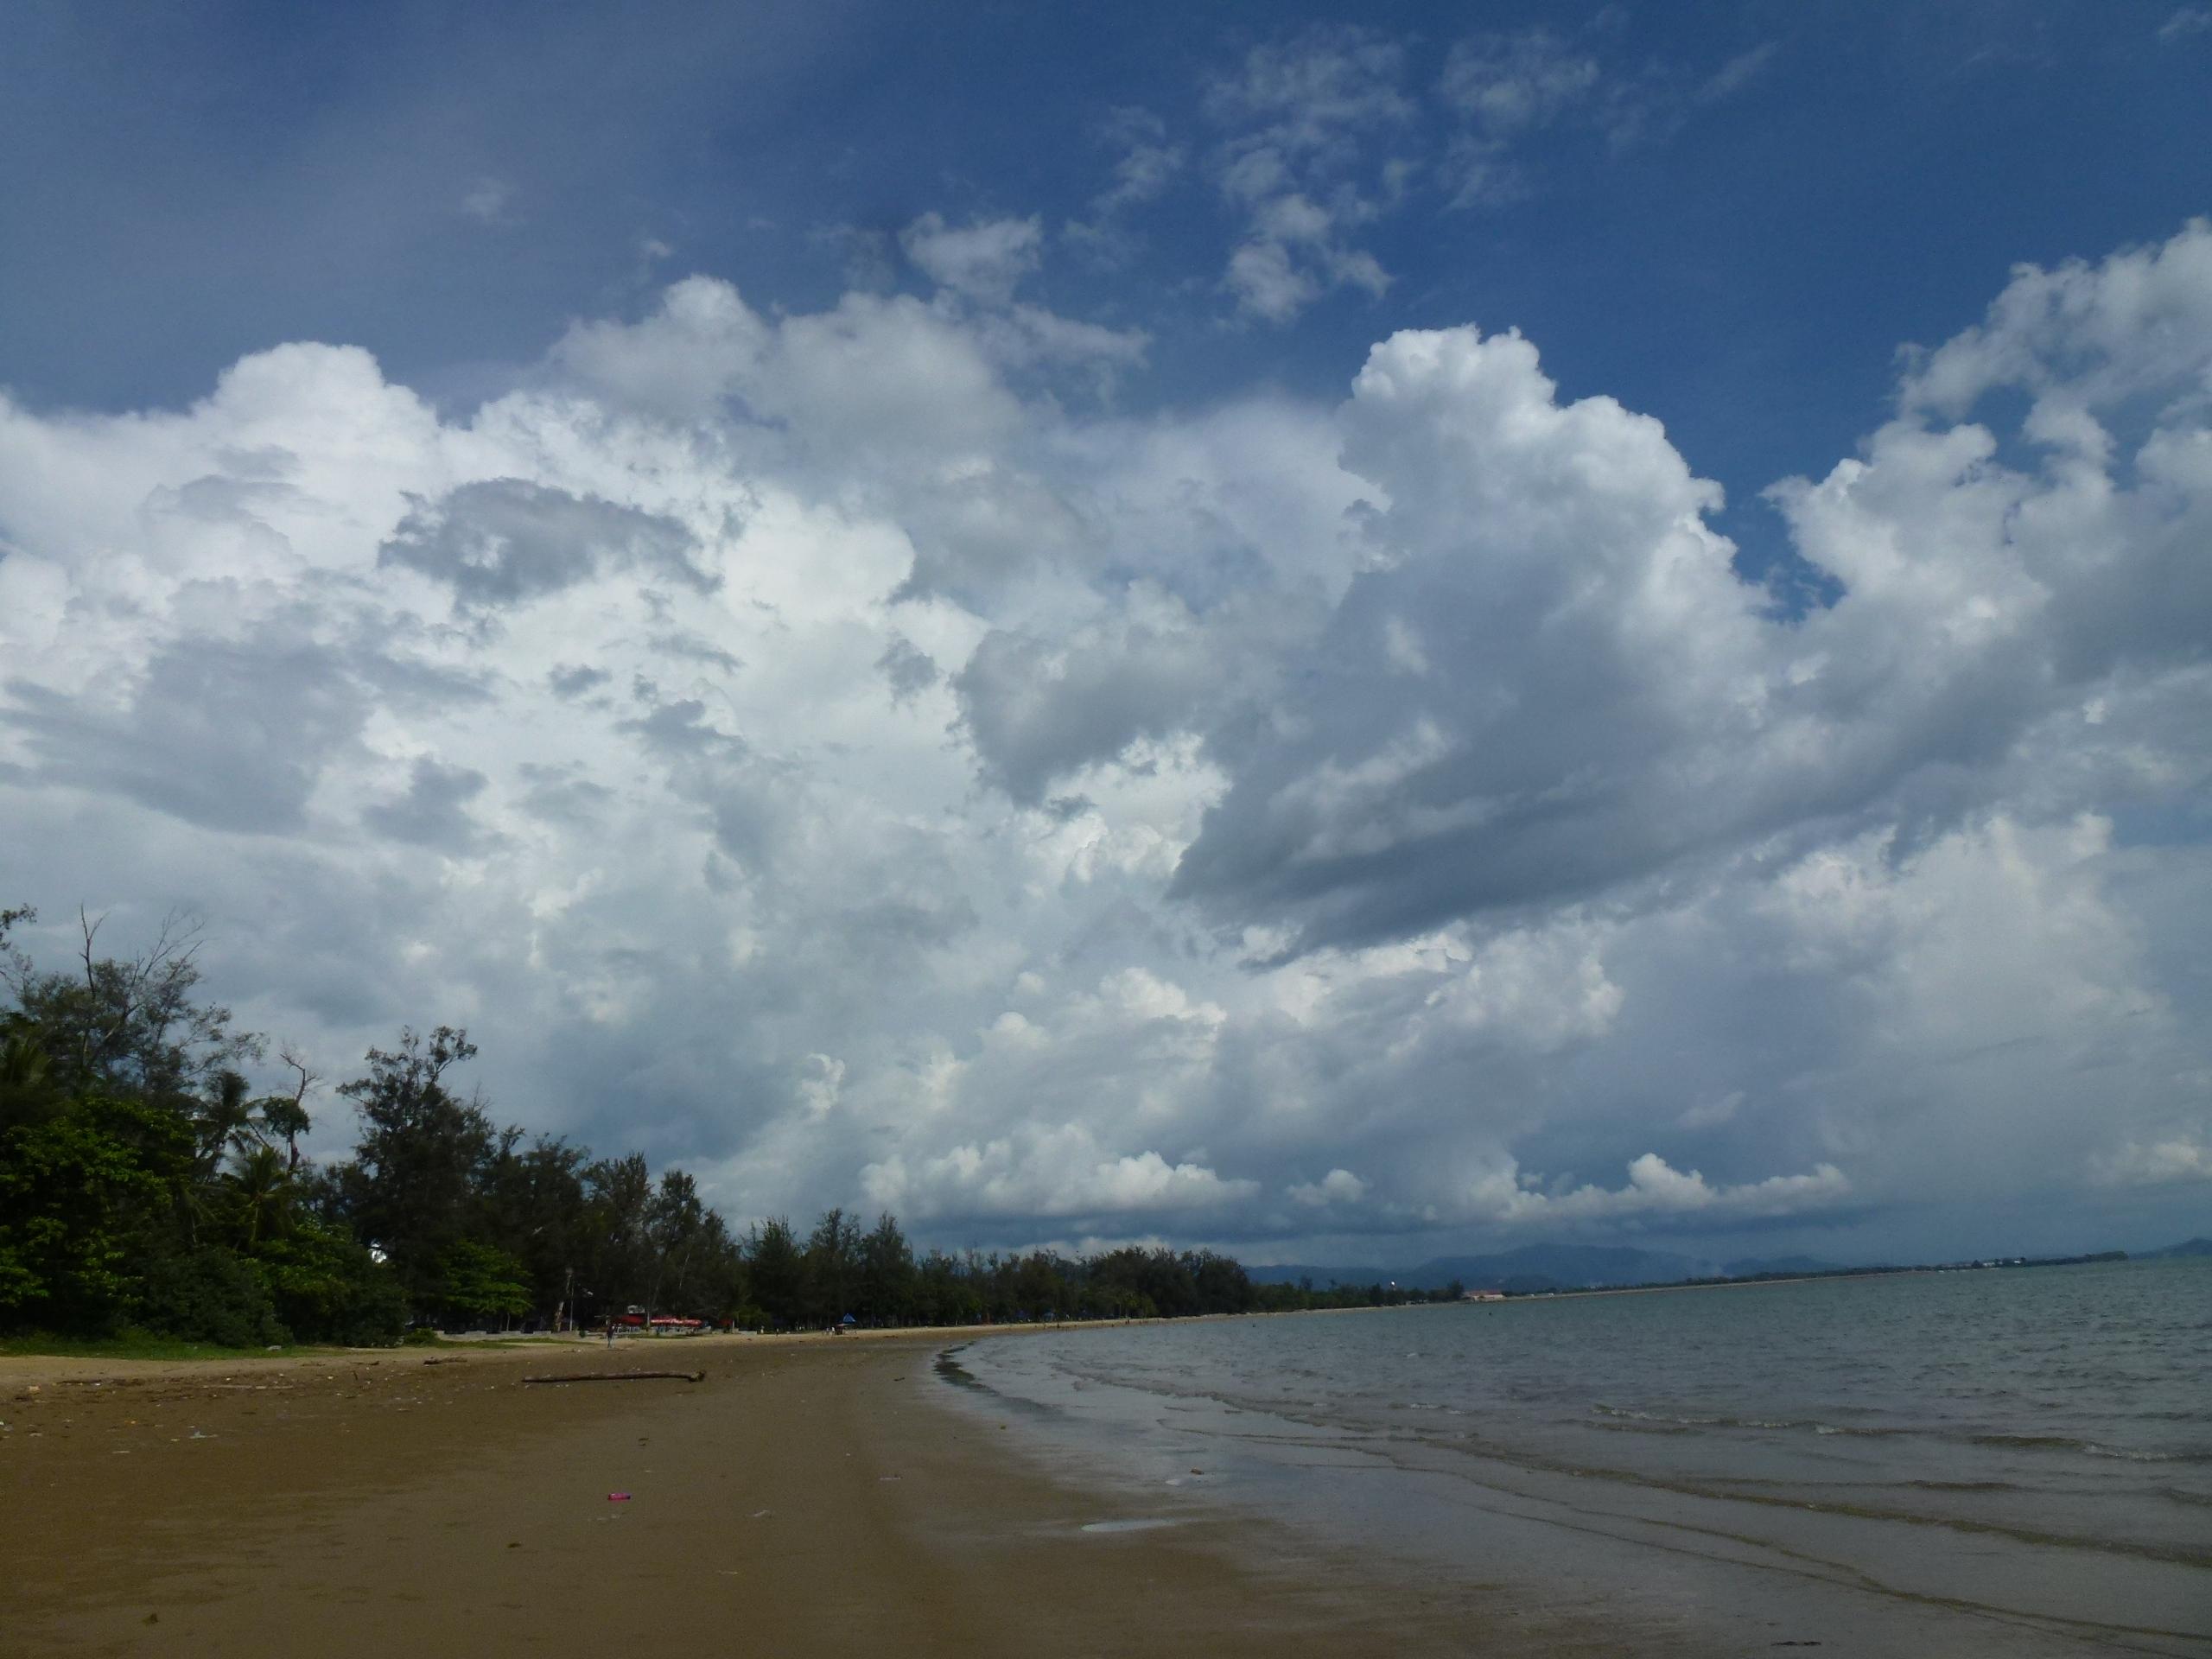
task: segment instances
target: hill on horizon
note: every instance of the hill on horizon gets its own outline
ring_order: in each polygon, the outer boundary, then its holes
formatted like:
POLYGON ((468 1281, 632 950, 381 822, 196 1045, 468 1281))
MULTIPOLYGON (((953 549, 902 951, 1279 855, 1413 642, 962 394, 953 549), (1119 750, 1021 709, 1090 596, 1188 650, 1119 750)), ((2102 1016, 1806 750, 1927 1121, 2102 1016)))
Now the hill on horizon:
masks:
MULTIPOLYGON (((1508 1252, 1434 1257, 1414 1266, 1335 1266, 1281 1264, 1247 1268, 1251 1279, 1262 1284, 1296 1283, 1307 1279, 1317 1287, 1369 1286, 1384 1282, 1421 1292, 1443 1288, 1457 1279, 1466 1289, 1500 1289, 1515 1292, 1613 1287, 1712 1278, 1839 1272, 1855 1266, 1801 1255, 1769 1258, 1738 1258, 1723 1262, 1638 1248, 1533 1243, 1508 1252)), ((2129 1260, 2145 1261, 2212 1258, 2212 1237, 2200 1236, 2160 1249, 2129 1252, 2129 1260)))
POLYGON ((1532 1243, 1504 1253, 1438 1256, 1411 1267, 1325 1266, 1287 1264, 1248 1268, 1255 1282, 1294 1283, 1309 1277, 1316 1287, 1363 1286, 1389 1281, 1416 1291, 1444 1288, 1456 1279, 1467 1288, 1524 1291, 1618 1287, 1722 1276, 1747 1276, 1767 1273, 1814 1273, 1835 1270, 1841 1265, 1804 1255, 1717 1261, 1637 1248, 1532 1243))
POLYGON ((2137 1253, 2135 1259, 2171 1259, 2195 1258, 2212 1256, 2212 1238, 2200 1236, 2160 1249, 2137 1253))

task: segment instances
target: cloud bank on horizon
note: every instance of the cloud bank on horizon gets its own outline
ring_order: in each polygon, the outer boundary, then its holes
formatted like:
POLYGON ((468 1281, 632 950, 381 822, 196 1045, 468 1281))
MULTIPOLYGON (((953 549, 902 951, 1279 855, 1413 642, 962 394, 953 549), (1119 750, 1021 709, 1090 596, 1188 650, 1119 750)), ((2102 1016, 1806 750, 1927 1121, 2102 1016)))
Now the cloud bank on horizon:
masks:
POLYGON ((2090 1225, 2177 1224, 2212 1204, 2212 224, 2014 271, 1978 321, 1900 365, 1856 452, 1768 488, 1795 569, 1755 579, 1717 524, 1724 497, 1656 420, 1605 394, 1566 395, 1516 328, 1386 327, 1332 397, 1252 381, 1201 402, 1132 399, 1157 349, 1140 319, 1064 315, 1033 295, 1054 264, 1128 239, 1172 178, 1207 170, 1230 239, 1211 284, 1226 327, 1285 327, 1327 298, 1378 302, 1396 283, 1360 235, 1421 188, 1452 213, 1499 211, 1534 185, 1527 139, 1570 122, 1625 148, 1756 81, 1765 55, 1621 86, 1591 42, 1536 31, 1458 43, 1424 102, 1396 42, 1335 33, 1260 44, 1207 82, 1203 141, 1125 110, 1110 177, 1078 217, 918 213, 885 243, 899 271, 809 309, 702 273, 563 329, 493 397, 442 407, 346 343, 276 343, 238 359, 189 407, 78 413, 0 399, 0 810, 10 826, 6 901, 207 916, 213 988, 336 1072, 402 1022, 468 1025, 500 1111, 685 1164, 733 1216, 880 1205, 943 1243, 1204 1239, 1259 1259, 1639 1232, 1859 1249, 2035 1214, 2056 1245, 2090 1225))

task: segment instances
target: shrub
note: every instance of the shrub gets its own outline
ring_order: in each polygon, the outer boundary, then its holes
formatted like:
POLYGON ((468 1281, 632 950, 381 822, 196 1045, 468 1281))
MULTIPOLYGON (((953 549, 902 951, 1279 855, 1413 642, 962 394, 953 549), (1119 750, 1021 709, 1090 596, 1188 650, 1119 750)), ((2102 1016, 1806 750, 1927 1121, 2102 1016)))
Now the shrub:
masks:
POLYGON ((300 1339, 358 1346, 388 1346, 398 1341, 405 1322, 405 1297, 395 1277, 342 1230, 309 1218, 283 1237, 264 1243, 259 1254, 279 1316, 300 1339))
POLYGON ((208 1246, 149 1262, 139 1298, 137 1323, 149 1332, 181 1339, 240 1348, 280 1344, 289 1341, 257 1264, 226 1249, 208 1246))

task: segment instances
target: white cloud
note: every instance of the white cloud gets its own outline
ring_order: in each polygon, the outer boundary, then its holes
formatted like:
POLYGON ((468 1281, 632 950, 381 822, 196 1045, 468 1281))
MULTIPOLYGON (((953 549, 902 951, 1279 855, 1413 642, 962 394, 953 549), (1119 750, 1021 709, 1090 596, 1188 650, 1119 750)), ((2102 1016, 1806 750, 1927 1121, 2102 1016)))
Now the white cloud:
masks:
POLYGON ((1910 360, 1903 389, 1905 406, 1957 418, 1991 390, 2016 388, 2031 393, 2036 404, 2024 426, 2030 437, 2062 449, 2101 445, 2076 424, 2122 401, 2164 388, 2202 392, 2212 371, 2212 223, 2199 219, 2163 245, 2123 250, 2094 264, 2077 258, 2051 270, 2022 264, 1980 323, 1910 360))
POLYGON ((1287 1195, 1294 1204, 1321 1209, 1337 1204, 1356 1204, 1365 1198, 1370 1190, 1370 1184, 1344 1168, 1333 1168, 1319 1182, 1294 1185, 1286 1189, 1287 1195))
POLYGON ((1712 1128, 1728 1123, 1737 1116, 1745 1101, 1744 1090, 1733 1090, 1714 1097, 1694 1103, 1675 1121, 1677 1128, 1693 1130, 1712 1128))
POLYGON ((808 1111, 817 1116, 828 1114, 838 1105, 846 1069, 843 1061, 830 1055, 817 1053, 805 1056, 798 1084, 801 1100, 808 1111))
POLYGON ((464 194, 460 201, 460 210, 466 215, 487 226, 498 226, 513 223, 512 206, 514 196, 513 188, 505 181, 489 176, 477 180, 464 194))
POLYGON ((2156 1186, 2212 1180, 2212 1147, 2202 1141, 2178 1137, 2147 1144, 2131 1141, 2093 1164, 2094 1178, 2105 1184, 2118 1186, 2156 1186))
POLYGON ((1090 198, 1088 219, 1071 221, 1064 232, 1070 240, 1112 262, 1129 253, 1134 239, 1128 223, 1138 210, 1166 194, 1183 175, 1189 161, 1184 145, 1170 141, 1166 124, 1152 111, 1124 106, 1109 112, 1100 137, 1119 152, 1108 188, 1090 198))
POLYGON ((1665 143, 1707 108, 1735 97, 1764 75, 1780 49, 1772 41, 1748 48, 1707 73, 1678 62, 1649 61, 1631 67, 1607 56, 1611 30, 1604 15, 1567 39, 1541 27, 1469 36, 1452 47, 1434 91, 1452 127, 1440 169, 1453 207, 1503 207, 1536 193, 1537 172, 1523 156, 1539 134, 1595 131, 1614 154, 1665 143))
POLYGON ((1404 89, 1404 48, 1359 29, 1311 29, 1294 40, 1253 48, 1235 75, 1215 81, 1207 98, 1210 115, 1231 133, 1215 159, 1224 200, 1244 220, 1243 238, 1232 253, 1223 282, 1243 315, 1284 324, 1328 293, 1348 286, 1379 297, 1392 280, 1376 258, 1352 239, 1358 230, 1388 209, 1402 186, 1403 169, 1394 159, 1376 168, 1363 153, 1369 141, 1396 133, 1414 121, 1417 108, 1404 89))
POLYGON ((1781 50, 1777 42, 1769 41, 1749 48, 1726 61, 1703 83, 1697 93, 1699 102, 1714 102, 1729 98, 1765 76, 1781 50))
POLYGON ((900 233, 900 245, 909 259, 938 286, 984 303, 1007 303, 1016 286, 1041 265, 1042 226, 1037 216, 975 221, 966 226, 952 227, 938 213, 929 213, 914 220, 900 233))
POLYGON ((1510 35, 1481 35, 1460 41, 1449 53, 1439 84, 1439 95, 1449 107, 1468 119, 1491 138, 1504 138, 1546 124, 1593 95, 1599 84, 1599 69, 1594 57, 1571 48, 1547 30, 1537 29, 1510 35))
POLYGON ((1524 1184, 1512 1165, 1486 1175, 1471 1191, 1469 1200, 1485 1218, 1517 1227, 1536 1223, 1612 1222, 1626 1219, 1768 1219, 1800 1214, 1834 1205, 1851 1194, 1851 1183, 1836 1166, 1824 1163, 1808 1174, 1777 1176, 1735 1185, 1712 1185, 1699 1171, 1678 1172, 1655 1153, 1646 1153, 1628 1165, 1628 1185, 1614 1190, 1587 1184, 1554 1195, 1524 1184))
POLYGON ((867 1166, 860 1178, 868 1199, 924 1220, 1000 1217, 1067 1218, 1218 1211, 1257 1190, 1250 1180, 1224 1180, 1214 1170, 1191 1161, 1171 1163, 1154 1150, 1118 1156, 1103 1154, 1089 1130, 1075 1123, 1054 1128, 1028 1128, 989 1142, 964 1144, 912 1166, 898 1158, 867 1166))
POLYGON ((653 315, 634 325, 603 321, 575 323, 552 350, 553 364, 566 376, 617 408, 640 407, 658 413, 692 417, 709 416, 754 373, 771 340, 767 327, 728 283, 696 276, 670 286, 653 315))
MULTIPOLYGON (((2212 749, 2209 231, 2012 280, 1981 324, 1908 364, 1896 412, 1850 460, 1774 492, 1795 545, 1841 588, 1833 607, 1782 620, 1711 524, 1720 499, 1656 422, 1602 396, 1562 400, 1529 340, 1461 327, 1390 335, 1335 406, 1268 392, 1131 418, 1086 394, 1143 349, 1135 334, 1014 301, 1026 232, 931 298, 855 292, 810 313, 757 306, 712 277, 678 281, 634 321, 580 320, 506 396, 444 415, 357 349, 293 343, 245 358, 190 408, 87 416, 0 404, 0 782, 19 903, 118 905, 115 937, 178 901, 210 915, 213 988, 339 1076, 402 1021, 471 1023, 498 1109, 695 1166, 736 1215, 885 1202, 950 1243, 1148 1235, 1248 1241, 1433 1225, 1456 1243, 1551 1229, 1843 1227, 1861 1213, 1947 1213, 2199 1171, 2208 1039, 2200 973, 2212 863, 2197 829, 2212 749), (1617 1187, 1559 1173, 1629 1167, 1617 1187)), ((1351 283, 1345 156, 1395 129, 1401 65, 1354 50, 1350 69, 1269 58, 1228 102, 1241 233, 1284 251, 1286 281, 1351 283)))

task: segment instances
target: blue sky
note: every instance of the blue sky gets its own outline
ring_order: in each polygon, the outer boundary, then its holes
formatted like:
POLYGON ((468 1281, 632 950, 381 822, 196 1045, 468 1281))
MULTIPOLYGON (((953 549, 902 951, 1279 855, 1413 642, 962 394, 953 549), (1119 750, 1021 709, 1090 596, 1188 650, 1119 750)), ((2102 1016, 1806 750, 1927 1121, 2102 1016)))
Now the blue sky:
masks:
POLYGON ((206 913, 225 995, 333 1065, 403 1019, 472 1022, 497 1096, 531 1123, 689 1160, 737 1214, 888 1202, 949 1242, 1163 1236, 1365 1260, 1564 1231, 1855 1251, 2084 1246, 2205 1224, 2212 1111, 2190 918, 2203 910, 2202 362, 2202 216, 2212 207, 2212 7, 2106 3, 1092 7, 17 7, 0 24, 0 803, 31 830, 9 901, 206 913))
POLYGON ((1184 165, 1134 220, 1125 260, 1054 259, 1039 290, 1071 315, 1135 319, 1172 343, 1131 397, 1193 400, 1264 375, 1309 391, 1339 384, 1379 329, 1476 321, 1536 334, 1569 392, 1602 388, 1664 416, 1698 452, 1741 453, 1748 486, 1824 460, 1858 432, 1898 342, 1947 334, 1975 315, 2008 269, 2159 235, 2204 206, 2212 178, 2206 34, 2186 5, 2079 4, 1360 7, 1361 26, 1402 48, 1407 113, 1354 135, 1365 169, 1395 156, 1432 165, 1454 123, 1434 103, 1449 49, 1471 34, 1540 29, 1607 77, 1605 89, 1514 135, 1513 160, 1529 175, 1518 200, 1452 212, 1448 181, 1425 179, 1361 236, 1394 279, 1383 298, 1344 290, 1287 330, 1224 330, 1218 265, 1238 226, 1211 187, 1205 159, 1236 124, 1207 110, 1209 92, 1252 47, 1348 27, 1332 7, 732 6, 685 16, 656 7, 19 8, 12 17, 8 125, 7 219, 5 352, 18 392, 38 402, 113 408, 190 397, 226 363, 276 336, 357 341, 411 383, 535 358, 566 320, 636 305, 652 276, 706 270, 796 307, 833 300, 853 274, 847 232, 891 237, 921 213, 1084 220, 1128 149, 1116 115, 1149 111, 1184 165), (491 224, 463 206, 486 185, 491 224))

